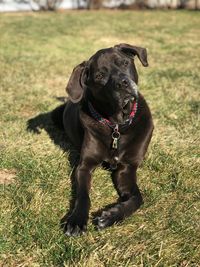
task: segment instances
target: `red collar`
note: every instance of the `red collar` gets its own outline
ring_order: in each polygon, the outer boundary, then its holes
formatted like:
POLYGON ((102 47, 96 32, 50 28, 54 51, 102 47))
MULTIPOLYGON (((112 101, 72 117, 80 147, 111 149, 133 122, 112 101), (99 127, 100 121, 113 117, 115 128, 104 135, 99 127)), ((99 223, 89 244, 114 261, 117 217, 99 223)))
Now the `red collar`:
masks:
MULTIPOLYGON (((125 128, 131 124, 136 115, 138 108, 138 103, 137 99, 136 99, 133 104, 129 117, 125 122, 118 124, 114 124, 109 120, 105 118, 104 118, 96 111, 91 103, 92 102, 88 102, 88 105, 90 112, 94 119, 95 119, 101 123, 108 126, 113 130, 112 133, 111 138, 112 136, 112 144, 111 149, 114 149, 112 150, 117 151, 118 149, 120 137, 120 130, 125 128)), ((115 151, 114 153, 116 153, 115 151)))
POLYGON ((103 117, 96 111, 91 103, 92 102, 88 102, 88 105, 90 112, 94 119, 105 125, 107 125, 111 128, 113 129, 116 128, 117 125, 123 128, 123 127, 131 125, 132 122, 136 115, 138 108, 138 103, 137 99, 136 99, 133 104, 129 117, 125 122, 118 124, 114 124, 109 120, 103 117))

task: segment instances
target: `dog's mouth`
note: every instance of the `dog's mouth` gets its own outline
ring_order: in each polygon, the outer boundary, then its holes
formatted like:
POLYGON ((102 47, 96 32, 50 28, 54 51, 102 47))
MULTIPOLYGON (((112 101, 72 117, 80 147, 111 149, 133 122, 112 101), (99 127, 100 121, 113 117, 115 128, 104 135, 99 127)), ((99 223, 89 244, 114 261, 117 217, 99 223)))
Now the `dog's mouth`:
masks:
POLYGON ((133 103, 135 99, 135 97, 130 97, 132 98, 126 99, 124 101, 122 107, 122 111, 124 115, 130 115, 132 109, 133 103))
POLYGON ((134 102, 136 98, 132 96, 128 98, 125 98, 121 104, 119 104, 119 109, 117 113, 116 113, 111 117, 108 118, 114 123, 122 123, 126 122, 129 118, 133 107, 134 102))

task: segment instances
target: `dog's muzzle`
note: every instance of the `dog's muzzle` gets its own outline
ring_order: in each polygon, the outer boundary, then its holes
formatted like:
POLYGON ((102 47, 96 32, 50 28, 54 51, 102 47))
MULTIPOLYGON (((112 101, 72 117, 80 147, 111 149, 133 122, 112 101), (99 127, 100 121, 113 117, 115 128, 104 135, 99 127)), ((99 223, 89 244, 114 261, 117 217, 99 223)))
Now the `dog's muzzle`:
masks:
POLYGON ((132 89, 133 97, 137 98, 138 96, 138 87, 136 83, 134 81, 130 80, 130 88, 132 89))
POLYGON ((138 94, 138 88, 135 82, 128 77, 124 76, 125 77, 121 77, 121 79, 116 83, 116 87, 120 89, 123 89, 124 95, 125 93, 125 98, 129 97, 129 101, 131 97, 133 97, 137 98, 138 94))
POLYGON ((124 96, 124 105, 125 105, 130 101, 135 101, 133 100, 137 99, 138 95, 138 88, 134 81, 130 80, 129 82, 129 86, 125 89, 124 96))
POLYGON ((138 94, 138 88, 136 84, 131 80, 129 81, 129 85, 125 90, 125 95, 122 103, 122 107, 123 113, 129 115, 131 109, 134 101, 137 100, 138 94))

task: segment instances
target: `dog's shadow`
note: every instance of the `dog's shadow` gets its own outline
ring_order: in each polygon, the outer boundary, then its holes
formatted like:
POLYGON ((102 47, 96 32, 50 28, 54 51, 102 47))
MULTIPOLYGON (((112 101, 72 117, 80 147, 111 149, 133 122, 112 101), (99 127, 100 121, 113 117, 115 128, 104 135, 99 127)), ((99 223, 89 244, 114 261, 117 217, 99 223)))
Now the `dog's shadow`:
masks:
POLYGON ((41 130, 45 130, 47 133, 49 137, 54 143, 56 145, 60 147, 63 151, 64 152, 69 152, 69 159, 70 165, 71 167, 75 166, 78 162, 79 158, 79 154, 77 151, 69 141, 59 120, 55 123, 56 117, 61 118, 62 118, 62 114, 59 114, 65 106, 65 104, 62 104, 50 112, 42 113, 32 118, 27 121, 27 131, 39 135, 41 132, 41 130))
MULTIPOLYGON (((52 110, 51 112, 42 113, 32 118, 27 121, 27 131, 36 134, 40 134, 42 130, 46 131, 49 137, 54 143, 55 145, 60 147, 64 152, 68 152, 69 158, 70 167, 74 170, 77 165, 79 161, 79 154, 77 150, 73 146, 68 139, 62 126, 60 121, 55 122, 56 118, 62 118, 62 114, 60 114, 65 107, 65 103, 52 110)), ((74 173, 72 170, 71 181, 71 196, 69 206, 69 210, 66 214, 61 220, 60 224, 63 229, 67 220, 67 219, 71 214, 73 210, 75 203, 76 196, 75 183, 74 173)), ((92 221, 95 226, 96 224, 96 217, 100 216, 101 212, 106 209, 110 207, 110 204, 102 209, 97 211, 92 214, 92 221)), ((103 168, 108 170, 109 167, 103 164, 103 168)), ((62 101, 62 98, 57 99, 62 101)))
MULTIPOLYGON (((70 142, 67 137, 61 125, 59 119, 55 124, 55 119, 60 115, 62 119, 62 114, 58 114, 65 107, 65 104, 62 104, 55 109, 49 112, 43 113, 40 114, 28 120, 26 126, 27 131, 36 134, 40 134, 42 130, 46 131, 50 139, 53 141, 55 145, 60 147, 63 151, 64 152, 68 152, 68 158, 70 165, 71 168, 73 168, 78 164, 79 158, 79 154, 77 151, 70 142)), ((61 226, 63 226, 64 222, 70 215, 73 209, 75 202, 75 196, 74 175, 71 175, 71 197, 69 205, 69 211, 61 220, 61 226)), ((57 99, 60 100, 62 99, 57 99)))

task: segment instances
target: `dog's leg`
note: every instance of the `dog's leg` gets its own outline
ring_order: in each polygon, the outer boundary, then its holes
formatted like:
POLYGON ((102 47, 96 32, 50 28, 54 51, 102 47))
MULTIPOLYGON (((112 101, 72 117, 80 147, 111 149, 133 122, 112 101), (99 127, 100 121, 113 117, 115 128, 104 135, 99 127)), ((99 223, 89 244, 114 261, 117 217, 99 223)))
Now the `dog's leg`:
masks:
POLYGON ((126 217, 129 216, 139 208, 143 202, 141 194, 136 182, 136 174, 137 166, 126 165, 124 164, 120 164, 118 168, 114 171, 112 173, 112 179, 115 187, 119 195, 119 202, 116 204, 111 208, 102 212, 101 217, 98 218, 98 227, 100 228, 104 228, 110 226, 115 223, 121 221, 126 217))
POLYGON ((75 199, 72 212, 71 213, 68 217, 64 226, 64 232, 69 236, 76 236, 80 235, 84 232, 86 231, 87 223, 89 215, 90 202, 89 193, 91 181, 91 174, 94 167, 93 165, 82 162, 82 163, 78 165, 76 169, 74 170, 72 175, 73 175, 72 179, 74 182, 75 199))

